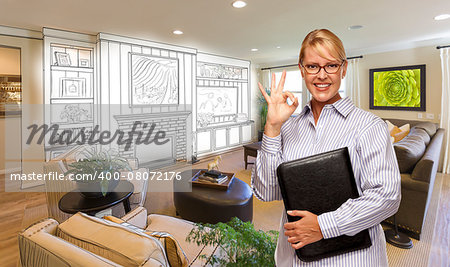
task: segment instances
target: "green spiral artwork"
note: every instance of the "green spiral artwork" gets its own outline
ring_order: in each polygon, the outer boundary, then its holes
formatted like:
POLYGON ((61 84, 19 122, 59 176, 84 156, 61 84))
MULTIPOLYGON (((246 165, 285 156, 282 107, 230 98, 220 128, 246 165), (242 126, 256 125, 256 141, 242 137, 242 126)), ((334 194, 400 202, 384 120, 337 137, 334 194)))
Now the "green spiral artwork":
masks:
POLYGON ((376 69, 370 70, 371 78, 371 108, 376 109, 394 109, 417 110, 424 110, 424 104, 425 70, 425 65, 417 65, 419 66, 398 67, 394 68, 376 69))

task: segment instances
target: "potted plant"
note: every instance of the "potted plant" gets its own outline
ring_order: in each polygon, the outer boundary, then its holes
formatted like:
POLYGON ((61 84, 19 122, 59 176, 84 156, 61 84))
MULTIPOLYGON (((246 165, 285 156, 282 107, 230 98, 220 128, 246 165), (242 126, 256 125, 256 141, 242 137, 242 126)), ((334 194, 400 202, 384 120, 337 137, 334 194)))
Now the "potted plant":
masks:
POLYGON ((110 192, 112 192, 119 182, 120 178, 120 170, 126 170, 130 171, 131 169, 127 161, 115 154, 114 155, 106 151, 102 151, 94 148, 91 150, 87 150, 82 153, 86 157, 68 165, 69 169, 65 174, 75 181, 80 192, 87 197, 98 197, 105 196, 110 192))
MULTIPOLYGON (((262 138, 266 122, 268 109, 268 104, 263 95, 261 93, 257 99, 257 101, 259 105, 260 125, 261 128, 260 129, 258 132, 258 141, 262 141, 262 138)), ((270 91, 269 89, 265 89, 265 90, 270 97, 270 91)))
POLYGON ((273 230, 266 232, 259 230, 255 230, 253 224, 249 222, 243 222, 235 216, 229 223, 203 224, 198 223, 190 232, 186 239, 189 242, 194 242, 198 245, 204 245, 219 246, 223 253, 217 253, 211 256, 203 255, 199 256, 208 260, 211 265, 228 266, 275 266, 274 255, 278 236, 278 232, 273 230))

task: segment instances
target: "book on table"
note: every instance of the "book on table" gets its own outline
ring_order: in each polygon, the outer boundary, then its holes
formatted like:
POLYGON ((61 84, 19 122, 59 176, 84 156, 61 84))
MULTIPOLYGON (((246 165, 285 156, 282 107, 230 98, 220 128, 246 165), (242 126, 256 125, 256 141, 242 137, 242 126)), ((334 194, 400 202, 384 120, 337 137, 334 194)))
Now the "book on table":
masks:
POLYGON ((203 175, 199 175, 197 180, 199 181, 220 184, 224 183, 228 178, 228 176, 224 175, 219 176, 216 178, 211 177, 209 176, 203 175))
MULTIPOLYGON (((277 175, 280 188, 286 210, 305 210, 318 215, 336 210, 345 202, 351 199, 358 198, 359 196, 347 147, 338 149, 304 158, 282 163, 277 167, 277 175)), ((312 261, 370 247, 371 242, 368 230, 366 229, 353 236, 342 235, 337 237, 321 240, 307 245, 295 251, 297 255, 302 261, 312 261)), ((289 222, 297 221, 302 218, 288 215, 287 216, 289 222)))
POLYGON ((234 173, 230 173, 215 171, 212 176, 208 174, 209 175, 204 175, 209 171, 205 170, 199 170, 193 177, 191 180, 192 185, 203 187, 213 188, 223 190, 227 190, 229 186, 233 181, 234 179, 234 173))

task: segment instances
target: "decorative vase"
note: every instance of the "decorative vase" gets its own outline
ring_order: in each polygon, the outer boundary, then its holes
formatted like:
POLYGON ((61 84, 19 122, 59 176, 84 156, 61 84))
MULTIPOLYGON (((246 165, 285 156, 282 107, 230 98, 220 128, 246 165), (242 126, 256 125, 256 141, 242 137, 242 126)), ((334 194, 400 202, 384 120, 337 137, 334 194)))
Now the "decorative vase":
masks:
MULTIPOLYGON (((77 181, 76 184, 78 189, 83 196, 87 198, 98 198, 103 197, 102 191, 101 188, 100 181, 77 181)), ((120 180, 116 179, 118 180, 112 178, 111 180, 110 178, 108 185, 108 189, 105 196, 107 195, 114 190, 117 186, 120 180)))

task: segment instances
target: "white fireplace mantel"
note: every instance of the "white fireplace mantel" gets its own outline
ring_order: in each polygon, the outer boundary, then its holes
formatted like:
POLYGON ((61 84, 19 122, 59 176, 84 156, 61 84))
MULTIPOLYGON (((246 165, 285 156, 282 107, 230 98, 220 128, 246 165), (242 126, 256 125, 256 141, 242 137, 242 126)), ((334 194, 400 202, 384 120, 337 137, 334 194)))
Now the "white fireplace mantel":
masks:
POLYGON ((148 120, 154 118, 165 118, 176 117, 178 118, 182 117, 186 118, 192 113, 189 111, 178 111, 180 112, 175 112, 155 113, 147 113, 133 114, 119 115, 115 115, 113 116, 116 120, 118 123, 131 121, 148 120))

